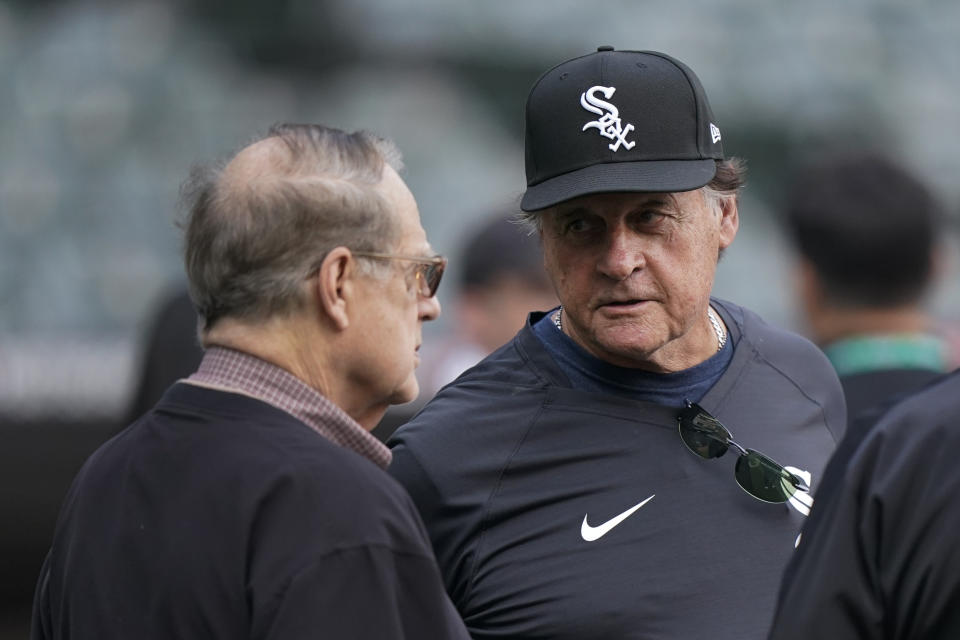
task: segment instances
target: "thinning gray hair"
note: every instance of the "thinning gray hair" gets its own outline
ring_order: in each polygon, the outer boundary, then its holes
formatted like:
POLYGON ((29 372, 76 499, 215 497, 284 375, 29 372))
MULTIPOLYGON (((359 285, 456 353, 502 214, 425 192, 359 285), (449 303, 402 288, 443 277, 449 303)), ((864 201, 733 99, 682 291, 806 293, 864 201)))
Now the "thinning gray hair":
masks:
MULTIPOLYGON (((225 174, 226 163, 219 166, 195 167, 182 189, 184 256, 190 294, 200 317, 200 331, 207 331, 221 318, 230 317, 256 321, 304 308, 306 279, 316 271, 327 254, 338 245, 357 251, 386 251, 398 240, 398 224, 376 187, 381 182, 385 164, 399 171, 402 167, 401 155, 392 143, 366 132, 349 133, 319 125, 280 124, 273 126, 261 140, 275 138, 284 145, 270 157, 271 163, 241 180, 225 174)), ((368 260, 357 264, 372 269, 368 260)))

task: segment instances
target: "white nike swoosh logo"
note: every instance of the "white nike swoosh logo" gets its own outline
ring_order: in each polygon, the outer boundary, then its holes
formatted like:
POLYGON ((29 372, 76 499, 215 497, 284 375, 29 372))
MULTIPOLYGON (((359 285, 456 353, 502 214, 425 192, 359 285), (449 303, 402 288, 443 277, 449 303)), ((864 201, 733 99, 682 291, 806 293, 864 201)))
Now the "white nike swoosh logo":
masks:
POLYGON ((620 514, 600 525, 595 527, 589 525, 587 521, 587 515, 585 514, 581 527, 581 535, 584 540, 590 542, 594 541, 600 538, 622 522, 645 504, 655 497, 655 493, 641 502, 620 514))

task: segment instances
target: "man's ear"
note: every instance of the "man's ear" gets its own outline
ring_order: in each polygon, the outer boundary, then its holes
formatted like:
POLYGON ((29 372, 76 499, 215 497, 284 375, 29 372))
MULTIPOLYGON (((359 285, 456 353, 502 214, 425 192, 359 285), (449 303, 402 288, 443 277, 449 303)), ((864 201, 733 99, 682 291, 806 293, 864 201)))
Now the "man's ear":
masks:
POLYGON ((726 249, 733 241, 737 233, 739 226, 738 206, 736 197, 728 196, 721 198, 720 206, 720 250, 726 249))
POLYGON ((356 260, 346 247, 339 246, 331 250, 325 257, 315 277, 314 284, 316 296, 320 311, 326 315, 333 326, 338 330, 346 329, 349 325, 348 302, 354 283, 353 279, 356 273, 356 260))

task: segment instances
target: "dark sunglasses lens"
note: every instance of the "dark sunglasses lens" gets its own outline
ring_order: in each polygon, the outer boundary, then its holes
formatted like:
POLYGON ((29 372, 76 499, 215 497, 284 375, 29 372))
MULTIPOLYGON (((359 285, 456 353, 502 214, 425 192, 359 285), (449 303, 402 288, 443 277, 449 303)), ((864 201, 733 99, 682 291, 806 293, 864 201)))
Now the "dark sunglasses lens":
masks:
POLYGON ((424 272, 424 276, 423 280, 427 287, 425 294, 428 297, 433 297, 437 291, 443 274, 445 269, 445 262, 428 263, 424 272))
POLYGON ((749 448, 746 455, 741 455, 736 462, 735 471, 736 480, 745 491, 762 501, 773 503, 782 503, 787 501, 797 490, 793 480, 794 476, 781 465, 765 455, 749 448))
POLYGON ((718 421, 703 410, 697 404, 692 404, 681 411, 678 419, 680 437, 684 444, 694 453, 703 458, 708 459, 720 457, 727 451, 730 434, 718 421))

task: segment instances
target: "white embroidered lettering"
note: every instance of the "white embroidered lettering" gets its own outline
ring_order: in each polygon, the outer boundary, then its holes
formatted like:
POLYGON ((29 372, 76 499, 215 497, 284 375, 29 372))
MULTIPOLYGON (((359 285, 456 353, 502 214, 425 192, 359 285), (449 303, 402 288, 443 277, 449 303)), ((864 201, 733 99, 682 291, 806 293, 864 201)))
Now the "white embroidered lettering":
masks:
POLYGON ((584 124, 582 131, 592 128, 596 128, 602 136, 615 141, 607 146, 614 152, 618 151, 621 145, 628 150, 635 146, 635 141, 628 141, 626 136, 634 129, 634 125, 628 123, 623 126, 617 107, 606 100, 611 99, 617 88, 613 87, 598 86, 592 87, 581 95, 580 101, 583 108, 602 117, 584 124), (603 94, 604 100, 596 96, 598 92, 603 94))

